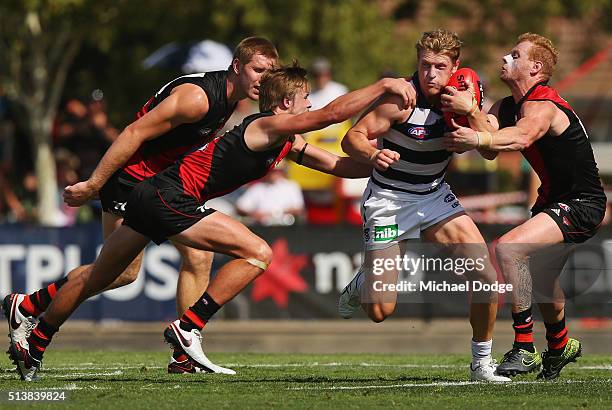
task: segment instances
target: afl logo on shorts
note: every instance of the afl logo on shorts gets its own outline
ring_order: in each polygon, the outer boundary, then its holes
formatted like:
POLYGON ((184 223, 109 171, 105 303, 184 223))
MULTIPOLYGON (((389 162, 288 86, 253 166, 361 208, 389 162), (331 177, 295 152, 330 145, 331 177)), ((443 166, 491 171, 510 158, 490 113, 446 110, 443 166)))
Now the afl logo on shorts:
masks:
POLYGON ((415 138, 419 139, 423 139, 427 136, 426 129, 423 127, 417 126, 419 127, 413 127, 409 129, 409 135, 410 135, 415 138))

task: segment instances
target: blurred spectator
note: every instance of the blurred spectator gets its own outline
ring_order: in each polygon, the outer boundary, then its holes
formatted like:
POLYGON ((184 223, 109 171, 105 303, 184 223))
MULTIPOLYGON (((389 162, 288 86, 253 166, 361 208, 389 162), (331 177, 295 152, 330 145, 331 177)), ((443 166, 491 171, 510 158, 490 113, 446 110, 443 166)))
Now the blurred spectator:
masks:
POLYGON ((92 92, 91 98, 88 104, 88 114, 90 122, 93 127, 94 131, 98 133, 104 139, 110 144, 118 137, 119 133, 117 129, 111 125, 108 118, 106 102, 102 90, 97 89, 92 92))
MULTIPOLYGON (((81 208, 70 207, 64 203, 61 193, 66 186, 74 184, 79 181, 77 170, 80 164, 80 159, 69 151, 65 149, 57 149, 55 152, 56 170, 58 189, 58 200, 60 213, 57 217, 57 226, 70 226, 75 224, 77 220, 77 217, 81 208)), ((82 209, 88 208, 87 206, 82 209)))
POLYGON ((0 191, 2 194, 2 199, 0 202, 0 222, 18 222, 25 221, 27 216, 25 209, 19 200, 11 185, 3 172, 0 172, 0 191))
POLYGON ((38 198, 37 200, 38 181, 33 171, 28 171, 23 177, 21 184, 16 184, 14 191, 15 195, 14 202, 11 207, 13 214, 9 220, 12 222, 22 222, 33 223, 37 221, 38 211, 37 206, 38 198))
POLYGON ((2 172, 10 172, 12 165, 15 137, 15 128, 13 122, 10 117, 10 113, 9 100, 3 95, 1 87, 0 90, 0 168, 2 172))
POLYGON ((236 206, 239 214, 246 216, 263 225, 291 225, 304 214, 304 203, 301 190, 298 184, 287 179, 284 174, 284 169, 279 166, 268 173, 264 178, 250 186, 247 189, 237 201, 236 206))
POLYGON ((86 179, 92 173, 103 154, 118 134, 117 130, 109 123, 102 91, 94 90, 90 101, 86 104, 75 98, 69 98, 57 118, 54 137, 56 148, 65 148, 75 155, 80 159, 80 165, 77 171, 80 179, 86 179))
POLYGON ((332 67, 330 62, 324 57, 318 57, 313 62, 311 68, 311 72, 313 76, 313 88, 309 98, 312 104, 312 111, 323 107, 336 98, 345 94, 348 92, 348 88, 344 85, 332 80, 332 67))

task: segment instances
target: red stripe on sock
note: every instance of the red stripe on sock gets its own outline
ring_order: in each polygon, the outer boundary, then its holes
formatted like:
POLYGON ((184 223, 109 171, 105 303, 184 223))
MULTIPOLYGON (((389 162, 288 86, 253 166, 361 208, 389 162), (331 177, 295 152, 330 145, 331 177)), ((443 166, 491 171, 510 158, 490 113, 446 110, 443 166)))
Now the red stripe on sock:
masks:
POLYGON ((560 331, 556 333, 547 332, 547 338, 556 339, 567 337, 567 332, 568 334, 567 328, 565 328, 560 331))
POLYGON ((44 340, 51 340, 48 337, 41 332, 40 332, 38 328, 35 328, 32 332, 32 334, 34 334, 38 337, 44 340))
POLYGON ((41 352, 44 352, 46 348, 38 345, 35 343, 31 343, 30 346, 35 348, 36 349, 41 352))
POLYGON ((560 349, 564 348, 568 341, 568 333, 567 328, 565 328, 557 333, 547 333, 548 345, 549 349, 560 349))
POLYGON ((527 343, 533 343, 533 332, 526 334, 515 333, 515 337, 514 341, 516 342, 527 343))
POLYGON ((205 325, 207 323, 201 319, 195 312, 191 311, 191 309, 188 309, 184 314, 191 322, 201 330, 205 325))
POLYGON ((57 291, 57 289, 55 283, 51 283, 47 288, 47 290, 52 300, 54 298, 57 291))
POLYGON ((526 324, 520 325, 514 325, 514 328, 521 329, 527 328, 531 326, 533 326, 533 322, 531 322, 526 324))
POLYGON ((38 316, 42 313, 38 310, 30 299, 31 295, 27 295, 24 299, 20 304, 19 306, 30 315, 37 317, 38 316))
POLYGON ((550 349, 554 349, 556 350, 565 348, 566 345, 568 341, 568 337, 567 336, 560 341, 556 343, 550 342, 549 341, 548 346, 550 349))
POLYGON ((189 358, 188 357, 182 350, 175 347, 174 346, 173 357, 177 362, 182 362, 187 360, 189 358))

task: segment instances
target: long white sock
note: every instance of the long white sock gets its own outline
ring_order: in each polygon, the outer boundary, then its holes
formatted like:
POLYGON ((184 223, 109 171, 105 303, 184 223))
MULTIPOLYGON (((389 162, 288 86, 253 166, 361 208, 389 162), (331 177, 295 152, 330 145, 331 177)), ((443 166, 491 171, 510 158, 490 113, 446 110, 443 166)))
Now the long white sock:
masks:
POLYGON ((492 339, 488 341, 482 341, 478 342, 473 340, 471 341, 472 361, 472 368, 475 368, 482 364, 490 361, 492 349, 492 339))

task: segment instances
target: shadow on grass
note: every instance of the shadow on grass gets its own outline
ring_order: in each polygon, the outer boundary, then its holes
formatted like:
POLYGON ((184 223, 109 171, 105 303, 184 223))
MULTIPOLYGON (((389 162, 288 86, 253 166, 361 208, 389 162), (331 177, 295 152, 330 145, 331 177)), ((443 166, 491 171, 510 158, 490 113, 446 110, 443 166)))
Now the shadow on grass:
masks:
POLYGON ((421 383, 444 382, 455 382, 459 380, 439 377, 406 376, 390 377, 374 377, 352 378, 340 377, 336 378, 323 376, 287 377, 269 378, 271 377, 253 377, 242 379, 237 379, 231 376, 222 376, 202 374, 200 375, 189 375, 186 377, 182 375, 155 377, 146 376, 144 377, 133 376, 117 377, 104 377, 94 376, 64 377, 55 379, 51 377, 47 378, 42 377, 48 381, 55 380, 65 382, 103 382, 130 383, 166 384, 174 382, 187 385, 194 384, 234 385, 259 383, 282 384, 313 384, 322 383, 326 384, 349 383, 353 383, 357 384, 364 383, 421 383))

